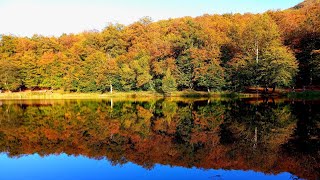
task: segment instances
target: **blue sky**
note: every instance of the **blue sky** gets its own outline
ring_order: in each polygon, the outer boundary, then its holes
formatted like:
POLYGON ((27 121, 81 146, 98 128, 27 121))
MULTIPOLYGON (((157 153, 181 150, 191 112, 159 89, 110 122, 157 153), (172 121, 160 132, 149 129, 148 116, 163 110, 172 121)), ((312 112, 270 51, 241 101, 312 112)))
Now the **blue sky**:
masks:
POLYGON ((205 14, 242 13, 248 12, 255 13, 259 13, 268 10, 286 9, 303 1, 301 0, 0 0, 0 34, 12 34, 20 36, 32 36, 33 34, 52 35, 60 35, 63 33, 78 33, 87 30, 97 29, 100 30, 105 27, 109 22, 114 23, 129 24, 145 16, 150 16, 154 21, 164 19, 187 16, 195 17, 205 14))

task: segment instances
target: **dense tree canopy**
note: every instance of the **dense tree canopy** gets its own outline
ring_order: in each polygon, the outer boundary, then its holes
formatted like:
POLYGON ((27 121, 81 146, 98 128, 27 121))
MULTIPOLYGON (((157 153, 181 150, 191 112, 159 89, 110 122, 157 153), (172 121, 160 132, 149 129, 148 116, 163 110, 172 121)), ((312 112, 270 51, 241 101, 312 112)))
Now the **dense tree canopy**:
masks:
POLYGON ((287 87, 294 86, 319 85, 320 81, 319 65, 320 33, 320 2, 308 0, 290 9, 282 11, 271 11, 261 14, 243 14, 205 15, 195 18, 188 17, 165 20, 154 22, 148 17, 143 18, 139 21, 127 26, 116 24, 111 24, 101 31, 90 31, 77 34, 64 34, 59 37, 45 37, 38 35, 31 37, 18 37, 11 35, 2 35, 0 41, 0 89, 15 91, 22 89, 44 88, 49 89, 60 89, 66 91, 89 92, 103 92, 115 90, 120 91, 141 91, 147 90, 163 92, 188 89, 209 91, 230 90, 240 91, 249 86, 275 86, 287 87))

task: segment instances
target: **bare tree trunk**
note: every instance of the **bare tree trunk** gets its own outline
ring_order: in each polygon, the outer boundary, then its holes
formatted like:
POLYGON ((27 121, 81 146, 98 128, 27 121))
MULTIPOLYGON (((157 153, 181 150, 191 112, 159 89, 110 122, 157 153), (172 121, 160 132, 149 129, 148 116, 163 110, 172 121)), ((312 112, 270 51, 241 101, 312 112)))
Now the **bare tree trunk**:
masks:
POLYGON ((257 127, 255 127, 254 141, 254 148, 258 147, 257 146, 258 137, 257 132, 257 127))
POLYGON ((110 93, 114 92, 113 91, 113 87, 111 83, 110 85, 110 93))
POLYGON ((276 85, 274 83, 272 89, 273 87, 272 92, 273 94, 275 91, 276 85))
POLYGON ((256 51, 256 63, 258 63, 259 59, 259 46, 258 41, 257 39, 255 43, 256 51))

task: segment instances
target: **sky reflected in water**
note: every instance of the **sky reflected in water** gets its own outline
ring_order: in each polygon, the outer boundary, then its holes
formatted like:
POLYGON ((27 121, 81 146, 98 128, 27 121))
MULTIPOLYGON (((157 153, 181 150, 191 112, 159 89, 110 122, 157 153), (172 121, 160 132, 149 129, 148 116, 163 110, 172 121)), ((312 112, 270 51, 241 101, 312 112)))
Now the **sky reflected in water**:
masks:
POLYGON ((61 180, 86 180, 90 179, 94 180, 117 179, 260 179, 264 180, 279 179, 291 179, 293 176, 289 173, 283 173, 276 175, 266 175, 260 172, 235 170, 206 170, 194 168, 173 167, 166 165, 161 165, 157 164, 153 169, 148 170, 138 165, 129 162, 123 165, 113 165, 107 160, 100 160, 90 159, 83 156, 69 156, 65 154, 42 157, 36 154, 34 155, 29 155, 18 158, 10 158, 5 154, 1 154, 0 157, 1 166, 0 173, 0 179, 14 179, 35 180, 39 179, 54 180, 60 179, 61 180))

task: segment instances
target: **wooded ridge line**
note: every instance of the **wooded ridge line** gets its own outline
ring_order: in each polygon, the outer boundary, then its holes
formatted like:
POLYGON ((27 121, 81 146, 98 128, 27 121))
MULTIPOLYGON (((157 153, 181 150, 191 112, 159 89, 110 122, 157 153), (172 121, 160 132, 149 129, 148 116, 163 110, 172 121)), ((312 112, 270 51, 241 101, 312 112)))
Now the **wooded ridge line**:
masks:
POLYGON ((186 17, 153 22, 147 17, 130 25, 111 24, 101 31, 90 31, 77 34, 65 34, 59 37, 47 37, 36 35, 30 37, 19 37, 11 35, 0 35, 0 90, 5 91, 13 91, 41 89, 47 89, 78 92, 143 91, 153 91, 161 93, 167 93, 189 89, 200 91, 227 91, 242 92, 247 87, 263 87, 272 91, 277 87, 288 88, 320 85, 320 0, 308 0, 290 9, 279 11, 268 11, 262 14, 242 14, 204 15, 196 18, 186 17))

